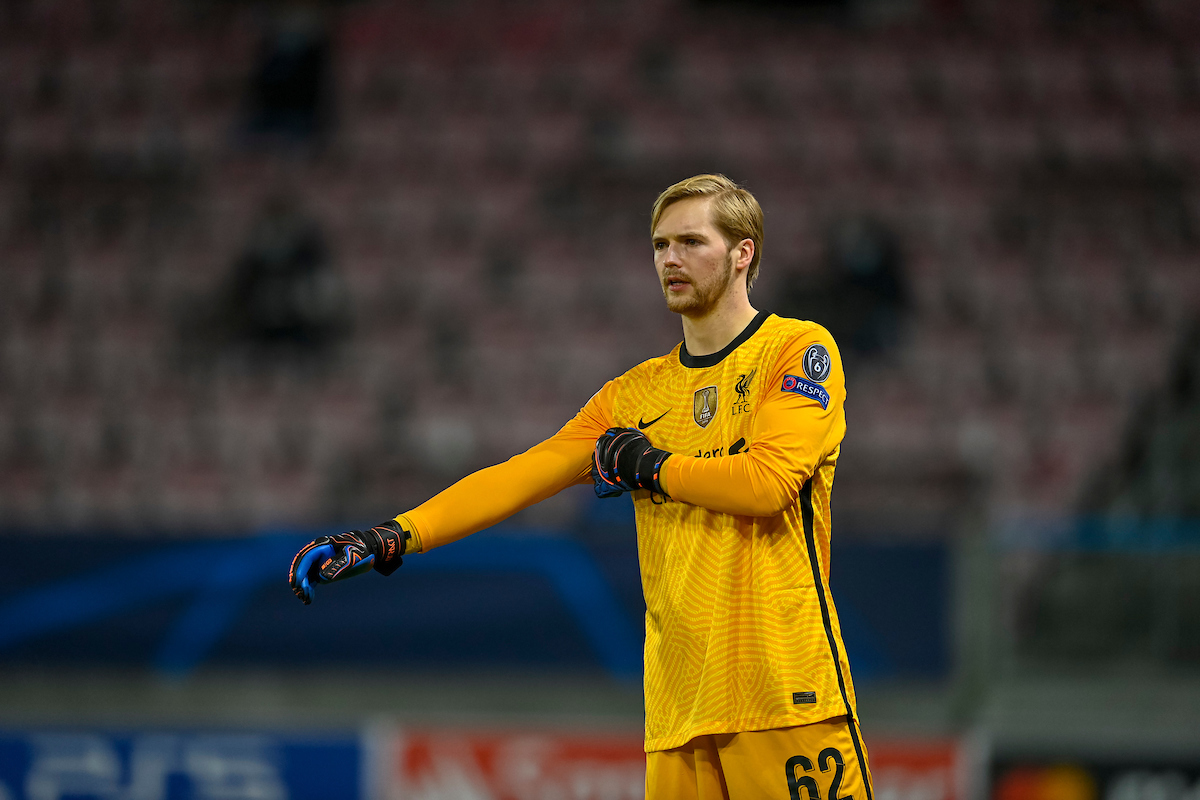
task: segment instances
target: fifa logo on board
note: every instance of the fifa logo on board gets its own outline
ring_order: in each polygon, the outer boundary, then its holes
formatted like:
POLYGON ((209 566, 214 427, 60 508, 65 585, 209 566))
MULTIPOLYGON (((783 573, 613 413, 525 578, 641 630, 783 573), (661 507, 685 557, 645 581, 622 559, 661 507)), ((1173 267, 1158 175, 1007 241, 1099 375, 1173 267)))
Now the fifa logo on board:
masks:
POLYGON ((693 410, 695 422, 701 427, 707 427, 715 415, 718 407, 718 393, 716 385, 711 385, 698 390, 694 394, 693 410))

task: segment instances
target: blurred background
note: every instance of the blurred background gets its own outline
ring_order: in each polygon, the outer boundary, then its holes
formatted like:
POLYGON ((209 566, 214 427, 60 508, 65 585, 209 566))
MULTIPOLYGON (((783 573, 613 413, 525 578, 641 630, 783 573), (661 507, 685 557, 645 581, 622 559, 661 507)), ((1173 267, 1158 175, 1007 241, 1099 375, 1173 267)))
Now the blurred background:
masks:
POLYGON ((880 799, 895 800, 1187 800, 1200 794, 1200 5, 1192 0, 442 0, 266 3, 229 0, 8 0, 0 6, 0 541, 7 565, 0 591, 0 800, 244 798, 612 798, 641 796, 641 598, 631 505, 577 487, 463 542, 410 560, 399 573, 324 588, 306 609, 284 584, 292 553, 316 534, 377 522, 412 507, 471 470, 502 460, 552 434, 607 380, 682 338, 657 289, 648 242, 649 207, 663 187, 697 172, 723 172, 755 192, 766 212, 766 242, 755 307, 823 323, 839 341, 847 368, 849 428, 837 474, 832 575, 880 799))

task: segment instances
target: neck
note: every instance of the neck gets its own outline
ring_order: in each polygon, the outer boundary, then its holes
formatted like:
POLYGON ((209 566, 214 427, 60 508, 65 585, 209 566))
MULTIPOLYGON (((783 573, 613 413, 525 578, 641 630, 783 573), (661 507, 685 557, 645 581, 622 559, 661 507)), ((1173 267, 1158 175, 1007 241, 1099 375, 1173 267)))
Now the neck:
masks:
POLYGON ((685 345, 688 353, 693 356, 710 355, 721 350, 742 332, 758 313, 750 304, 747 296, 743 293, 736 293, 741 296, 727 296, 725 300, 701 315, 684 315, 682 319, 685 345))

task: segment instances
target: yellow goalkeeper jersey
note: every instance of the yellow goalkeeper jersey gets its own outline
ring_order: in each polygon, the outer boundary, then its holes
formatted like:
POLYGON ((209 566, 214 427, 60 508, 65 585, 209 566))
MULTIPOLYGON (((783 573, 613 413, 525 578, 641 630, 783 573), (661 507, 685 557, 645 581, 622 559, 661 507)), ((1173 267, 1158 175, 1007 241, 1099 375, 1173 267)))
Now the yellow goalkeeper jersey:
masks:
POLYGON ((830 489, 845 427, 843 374, 837 349, 828 332, 817 324, 760 313, 726 348, 710 356, 691 356, 681 343, 668 355, 646 361, 605 385, 557 435, 506 462, 478 471, 397 520, 415 531, 424 551, 488 526, 572 484, 588 481, 594 440, 609 427, 638 427, 655 446, 675 453, 665 463, 660 480, 669 497, 643 490, 633 492, 646 614, 645 664, 646 750, 678 747, 698 735, 772 729, 815 722, 846 714, 856 719, 854 691, 834 605, 829 592, 830 489))

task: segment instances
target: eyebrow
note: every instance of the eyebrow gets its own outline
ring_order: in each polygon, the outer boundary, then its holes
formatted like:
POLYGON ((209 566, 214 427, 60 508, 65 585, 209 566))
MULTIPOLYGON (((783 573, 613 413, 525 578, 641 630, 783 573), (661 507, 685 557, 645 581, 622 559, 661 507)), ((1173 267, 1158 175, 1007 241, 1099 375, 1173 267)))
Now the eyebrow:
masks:
POLYGON ((652 237, 652 241, 665 240, 669 238, 675 238, 679 239, 688 238, 694 238, 707 240, 708 236, 702 233, 694 231, 685 231, 674 234, 672 237, 661 234, 656 235, 652 237))

